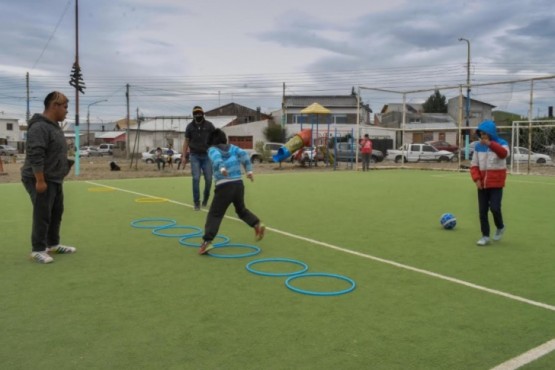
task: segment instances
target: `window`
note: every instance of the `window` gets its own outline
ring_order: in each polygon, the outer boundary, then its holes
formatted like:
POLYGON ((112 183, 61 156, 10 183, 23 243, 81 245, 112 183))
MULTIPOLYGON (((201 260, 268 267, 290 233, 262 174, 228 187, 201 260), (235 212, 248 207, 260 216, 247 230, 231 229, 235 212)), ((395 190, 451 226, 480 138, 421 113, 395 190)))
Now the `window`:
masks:
POLYGON ((7 123, 7 127, 6 127, 8 131, 13 131, 13 123, 7 123))
POLYGON ((298 123, 296 124, 304 123, 308 123, 308 116, 306 115, 298 114, 294 114, 293 117, 293 123, 298 123))
POLYGON ((334 114, 332 118, 332 122, 338 124, 344 124, 348 123, 347 120, 347 115, 345 114, 334 114))

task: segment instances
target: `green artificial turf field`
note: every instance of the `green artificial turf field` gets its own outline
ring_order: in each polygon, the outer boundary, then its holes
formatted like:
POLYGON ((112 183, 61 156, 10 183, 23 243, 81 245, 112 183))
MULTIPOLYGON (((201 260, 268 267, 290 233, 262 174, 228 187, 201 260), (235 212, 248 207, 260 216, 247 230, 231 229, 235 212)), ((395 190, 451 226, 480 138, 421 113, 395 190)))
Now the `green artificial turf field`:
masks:
MULTIPOLYGON (((259 246, 260 255, 242 258, 218 258, 198 255, 195 248, 181 245, 178 238, 153 235, 150 229, 133 228, 131 222, 145 218, 168 218, 180 225, 203 227, 207 212, 193 212, 190 178, 173 178, 66 182, 62 242, 79 248, 75 255, 56 255, 54 264, 42 265, 29 262, 31 206, 22 184, 0 185, 4 217, 0 221, 2 254, 0 276, 2 297, 0 307, 0 362, 5 369, 463 369, 490 369, 555 338, 555 244, 553 236, 554 177, 510 176, 504 193, 503 208, 507 231, 502 240, 484 248, 474 245, 480 236, 475 188, 467 173, 385 170, 366 172, 314 172, 259 175, 246 185, 246 205, 269 226, 264 240, 254 243, 253 230, 235 218, 232 206, 219 231, 233 242, 259 246), (260 276, 247 271, 246 263, 263 258, 287 258, 306 263, 309 272, 338 274, 356 281, 356 288, 345 295, 317 296, 296 293, 285 286, 286 277, 260 276), (458 224, 453 231, 442 230, 438 220, 445 211, 455 214, 458 224)), ((317 292, 345 290, 350 284, 335 278, 295 278, 294 287, 317 292)), ((294 264, 272 262, 256 264, 256 269, 272 273, 291 273, 300 268, 294 264)), ((555 352, 549 352, 523 369, 555 369, 555 352)), ((245 253, 249 248, 221 248, 222 254, 245 253)))

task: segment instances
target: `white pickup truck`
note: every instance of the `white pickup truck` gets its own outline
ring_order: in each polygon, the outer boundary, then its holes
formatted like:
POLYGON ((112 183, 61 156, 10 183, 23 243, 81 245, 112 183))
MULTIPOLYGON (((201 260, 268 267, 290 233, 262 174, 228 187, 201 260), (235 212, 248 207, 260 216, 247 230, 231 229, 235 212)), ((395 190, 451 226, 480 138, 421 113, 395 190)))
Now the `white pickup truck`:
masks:
POLYGON ((455 157, 454 153, 443 150, 439 150, 428 144, 416 144, 405 144, 396 150, 392 149, 387 150, 387 159, 395 161, 396 163, 403 162, 433 161, 441 162, 443 161, 447 162, 453 160, 455 157))

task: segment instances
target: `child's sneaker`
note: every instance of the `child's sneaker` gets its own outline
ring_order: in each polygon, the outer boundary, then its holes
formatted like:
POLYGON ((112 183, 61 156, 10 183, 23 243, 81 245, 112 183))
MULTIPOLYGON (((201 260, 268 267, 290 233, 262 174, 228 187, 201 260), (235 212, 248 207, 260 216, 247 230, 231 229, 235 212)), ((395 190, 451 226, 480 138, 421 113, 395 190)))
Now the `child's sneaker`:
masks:
POLYGON ((71 254, 76 252, 76 247, 66 246, 59 244, 59 245, 51 247, 46 248, 46 252, 48 253, 61 254, 71 254))
POLYGON ((483 236, 482 238, 478 240, 476 244, 479 246, 485 246, 489 244, 490 242, 490 238, 486 236, 483 236))
POLYGON ((202 255, 206 254, 209 250, 213 249, 214 247, 211 243, 211 241, 203 241, 203 242, 200 247, 198 253, 202 255))
POLYGON ((259 222, 254 228, 255 230, 255 241, 259 241, 263 239, 265 231, 266 228, 264 224, 259 222))
POLYGON ((497 229, 494 236, 493 235, 493 240, 497 241, 501 240, 502 237, 506 229, 506 227, 504 227, 500 229, 497 229))
POLYGON ((43 264, 47 264, 52 262, 54 261, 52 257, 51 257, 44 251, 40 252, 37 251, 33 252, 32 252, 30 256, 35 262, 43 264))
POLYGON ((200 205, 199 203, 195 203, 194 207, 194 211, 200 211, 201 207, 200 209, 200 205))

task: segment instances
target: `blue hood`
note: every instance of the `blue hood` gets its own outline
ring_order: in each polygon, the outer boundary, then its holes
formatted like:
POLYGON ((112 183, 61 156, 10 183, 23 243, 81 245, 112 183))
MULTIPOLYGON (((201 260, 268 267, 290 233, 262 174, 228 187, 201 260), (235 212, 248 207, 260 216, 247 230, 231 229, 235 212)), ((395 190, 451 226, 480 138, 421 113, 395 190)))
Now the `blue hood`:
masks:
POLYGON ((480 132, 484 132, 489 135, 490 139, 500 144, 501 145, 508 145, 506 141, 500 137, 498 136, 496 127, 495 123, 491 120, 486 120, 484 121, 478 125, 476 132, 478 136, 480 136, 480 132))

